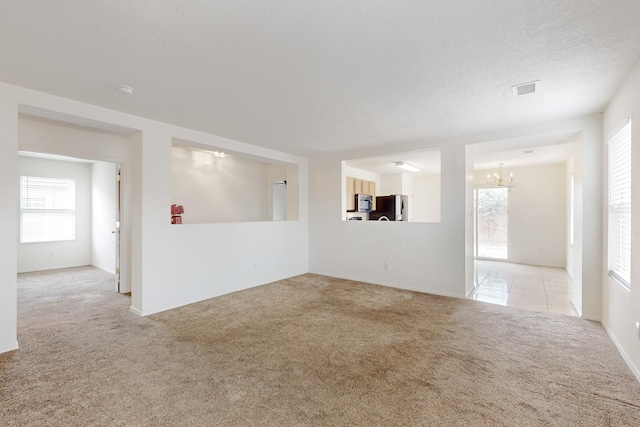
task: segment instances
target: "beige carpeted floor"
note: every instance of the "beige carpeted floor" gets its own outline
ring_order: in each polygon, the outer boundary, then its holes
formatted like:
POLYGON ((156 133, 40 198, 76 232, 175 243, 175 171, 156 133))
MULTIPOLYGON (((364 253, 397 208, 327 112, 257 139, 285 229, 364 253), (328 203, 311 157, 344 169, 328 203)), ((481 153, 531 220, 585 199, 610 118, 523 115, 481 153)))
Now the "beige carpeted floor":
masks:
POLYGON ((0 426, 179 426, 396 425, 533 426, 538 425, 579 426, 640 425, 640 387, 599 323, 548 313, 536 313, 471 301, 434 296, 308 274, 143 318, 130 313, 128 297, 113 293, 112 276, 90 267, 19 275, 19 332, 20 350, 0 355, 0 426))

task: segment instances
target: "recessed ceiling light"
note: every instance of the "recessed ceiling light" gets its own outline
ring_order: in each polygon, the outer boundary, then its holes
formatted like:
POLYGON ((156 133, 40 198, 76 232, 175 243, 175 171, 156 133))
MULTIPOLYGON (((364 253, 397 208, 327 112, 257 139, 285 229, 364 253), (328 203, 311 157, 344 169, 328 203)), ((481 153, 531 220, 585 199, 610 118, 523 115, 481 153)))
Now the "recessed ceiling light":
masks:
POLYGON ((117 90, 121 93, 127 95, 132 95, 134 91, 134 90, 132 87, 124 85, 119 85, 118 87, 117 85, 117 90))
POLYGON ((395 166, 406 170, 412 172, 418 172, 421 170, 417 167, 412 165, 405 162, 395 162, 395 166))
POLYGON ((539 92, 539 86, 540 80, 512 86, 512 92, 514 97, 519 97, 525 95, 534 93, 539 92))

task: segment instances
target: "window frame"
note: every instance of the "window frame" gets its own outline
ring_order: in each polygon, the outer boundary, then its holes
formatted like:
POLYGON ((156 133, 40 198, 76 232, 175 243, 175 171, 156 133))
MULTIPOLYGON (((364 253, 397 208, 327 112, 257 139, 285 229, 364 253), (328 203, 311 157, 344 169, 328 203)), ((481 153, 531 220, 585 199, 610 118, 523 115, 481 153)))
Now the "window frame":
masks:
POLYGON ((607 270, 610 278, 629 293, 631 289, 631 258, 632 206, 631 175, 632 171, 631 156, 632 149, 631 136, 631 119, 629 118, 622 126, 607 142, 608 158, 607 162, 608 170, 608 199, 607 203, 608 215, 607 227, 608 232, 607 247, 607 270))
POLYGON ((19 194, 20 198, 19 209, 19 240, 21 244, 31 244, 76 241, 76 183, 74 178, 45 177, 26 174, 21 174, 19 178, 19 194), (57 218, 70 223, 66 228, 64 235, 47 232, 45 221, 57 218), (24 218, 35 214, 41 216, 35 220, 41 222, 40 229, 28 230, 24 218), (28 192, 40 192, 39 197, 32 199, 28 192), (56 185, 60 188, 58 199, 56 201, 56 185), (42 237, 36 238, 32 237, 40 231, 42 237), (33 179, 32 185, 28 182, 33 179), (48 181, 49 188, 45 186, 48 181), (36 184, 39 180, 40 185, 36 184))

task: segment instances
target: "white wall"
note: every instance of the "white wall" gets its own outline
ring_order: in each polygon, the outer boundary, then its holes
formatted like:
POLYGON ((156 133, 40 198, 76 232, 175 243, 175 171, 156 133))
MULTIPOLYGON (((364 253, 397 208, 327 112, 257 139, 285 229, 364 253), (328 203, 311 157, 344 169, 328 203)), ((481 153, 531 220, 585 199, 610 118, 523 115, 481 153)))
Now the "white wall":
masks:
POLYGON ((18 210, 19 190, 17 150, 18 146, 18 107, 13 98, 0 96, 0 180, 3 184, 0 188, 0 204, 3 208, 0 214, 0 233, 3 237, 0 241, 0 353, 18 348, 17 333, 17 247, 15 243, 18 238, 18 210))
MULTIPOLYGON (((189 150, 173 146, 171 153, 171 204, 184 205, 183 224, 228 222, 267 221, 267 171, 264 163, 232 156, 221 158, 216 157, 210 152, 189 150)), ((168 221, 170 212, 169 205, 166 210, 168 221)))
POLYGON ((590 127, 583 129, 580 147, 581 153, 575 166, 575 171, 577 191, 576 199, 576 215, 579 223, 576 235, 577 247, 581 249, 578 257, 573 257, 580 260, 581 277, 579 281, 574 281, 574 285, 582 286, 581 293, 574 290, 573 297, 574 306, 582 317, 593 320, 601 321, 602 307, 602 244, 603 240, 602 194, 605 180, 602 165, 602 116, 598 114, 598 120, 591 123, 590 127))
POLYGON ((413 175, 413 214, 412 221, 419 222, 441 222, 441 183, 440 174, 426 174, 422 175, 413 175))
MULTIPOLYGON (((632 116, 632 218, 631 293, 626 291, 608 277, 606 266, 607 248, 607 207, 606 186, 602 205, 604 236, 602 240, 602 261, 604 266, 602 278, 603 284, 603 306, 602 321, 621 352, 632 368, 636 376, 640 381, 640 342, 634 323, 640 320, 640 245, 640 218, 638 206, 640 201, 640 125, 640 63, 638 63, 629 77, 614 97, 604 114, 604 134, 607 140, 622 126, 627 117, 632 116)), ((607 152, 605 144, 601 144, 600 151, 606 171, 607 152)))
MULTIPOLYGON (((442 217, 446 219, 439 224, 402 222, 355 221, 341 221, 342 193, 339 189, 344 188, 342 159, 373 157, 386 154, 373 149, 313 157, 310 162, 310 238, 312 243, 309 248, 311 272, 321 274, 452 296, 465 296, 465 270, 459 266, 464 263, 465 243, 464 221, 465 209, 464 187, 465 183, 464 154, 464 144, 443 144, 442 151, 442 184, 450 190, 442 202, 442 217), (384 263, 390 263, 390 270, 384 270, 384 263)), ((385 194, 384 177, 378 194, 385 194)), ((398 147, 388 147, 392 153, 398 147)))
MULTIPOLYGON (((130 158, 131 140, 129 135, 106 131, 33 116, 19 113, 19 150, 52 154, 84 159, 115 162, 125 162, 130 158)), ((32 113, 46 113, 35 108, 32 113)))
POLYGON ((403 194, 403 187, 404 179, 402 173, 395 174, 386 174, 380 175, 380 188, 377 193, 382 196, 389 195, 399 194, 403 194))
POLYGON ((87 265, 91 264, 91 163, 71 162, 30 157, 18 156, 18 176, 39 176, 43 177, 73 179, 75 183, 75 240, 65 241, 34 243, 20 243, 19 235, 16 241, 18 248, 18 273, 87 265))
POLYGON ((567 226, 566 243, 566 270, 571 277, 574 278, 575 272, 575 231, 575 215, 576 183, 574 170, 575 158, 573 154, 567 161, 565 167, 566 176, 565 177, 566 184, 565 185, 567 197, 566 200, 566 222, 567 226), (572 203, 574 207, 574 211, 573 215, 574 221, 573 225, 574 241, 571 241, 571 235, 572 231, 571 226, 571 207, 572 203), (574 186, 573 195, 571 192, 571 181, 573 179, 574 186))
MULTIPOLYGON (((121 198, 122 202, 121 211, 122 218, 121 235, 121 279, 120 288, 121 292, 131 292, 131 233, 130 210, 133 202, 131 196, 131 175, 136 168, 132 163, 131 151, 132 147, 131 136, 127 134, 116 133, 23 114, 19 114, 19 126, 18 145, 20 150, 102 161, 113 162, 122 164, 121 198)), ((34 107, 38 102, 31 102, 32 106, 28 107, 22 103, 21 108, 29 110, 33 114, 41 114, 55 117, 59 115, 61 120, 69 120, 67 114, 55 114, 50 110, 56 106, 51 105, 45 110, 34 107)), ((39 102, 48 101, 57 101, 55 97, 40 96, 37 92, 27 91, 23 94, 30 94, 35 96, 39 102)), ((12 86, 5 86, 4 89, 7 94, 12 86)), ((87 123, 87 119, 82 122, 87 123)))
MULTIPOLYGON (((514 174, 514 184, 509 187, 509 262, 565 268, 566 264, 566 173, 564 164, 557 164, 510 168, 506 171, 514 174)), ((475 181, 478 187, 486 187, 486 170, 475 171, 475 181)))
POLYGON ((134 200, 141 199, 142 203, 134 209, 133 240, 134 264, 140 267, 134 273, 132 296, 132 310, 145 315, 308 272, 308 246, 306 162, 297 157, 179 128, 153 124, 134 136, 134 157, 142 163, 133 179, 135 190, 134 200), (300 220, 296 221, 192 224, 171 225, 167 218, 167 209, 171 202, 171 166, 172 140, 176 136, 179 140, 193 141, 230 151, 240 151, 255 156, 271 158, 279 162, 296 163, 300 171, 300 220))
POLYGON ((116 263, 116 236, 113 232, 115 228, 117 203, 116 196, 116 179, 117 167, 116 163, 100 162, 93 162, 91 170, 91 265, 115 275, 116 263))
MULTIPOLYGON (((18 208, 17 185, 18 111, 82 125, 131 132, 116 141, 113 134, 95 136, 101 133, 71 125, 75 136, 87 132, 87 138, 64 138, 66 127, 43 120, 33 120, 20 131, 21 149, 44 152, 104 161, 123 162, 123 184, 125 188, 126 216, 123 226, 129 229, 130 245, 131 309, 140 314, 145 315, 212 297, 308 272, 308 224, 307 161, 300 157, 63 98, 0 82, 0 132, 2 147, 2 177, 7 185, 0 187, 0 198, 9 214, 3 214, 6 236, 14 236, 18 226, 16 213, 18 208), (221 224, 187 224, 180 227, 172 226, 166 217, 171 201, 171 149, 174 138, 203 145, 295 165, 299 171, 298 221, 221 224)), ((0 288, 0 351, 16 348, 16 284, 17 258, 15 238, 0 240, 0 252, 6 255, 0 288)))
MULTIPOLYGON (((572 119, 507 129, 437 141, 420 141, 316 156, 310 160, 310 272, 439 294, 463 297, 473 288, 473 272, 472 197, 473 169, 466 155, 467 149, 475 144, 493 141, 508 141, 526 136, 582 132, 586 161, 592 176, 585 184, 585 206, 600 205, 602 172, 599 159, 593 155, 594 147, 599 148, 601 137, 601 115, 593 115, 572 119), (433 148, 441 148, 441 223, 355 221, 341 221, 342 160, 382 156, 397 152, 407 152, 433 148), (386 261, 392 267, 388 270, 383 269, 386 261)), ((594 317, 599 316, 600 284, 591 277, 600 277, 600 245, 591 245, 586 249, 585 278, 583 289, 585 314, 594 317)), ((600 239, 600 220, 598 215, 585 215, 581 230, 589 242, 600 239)))

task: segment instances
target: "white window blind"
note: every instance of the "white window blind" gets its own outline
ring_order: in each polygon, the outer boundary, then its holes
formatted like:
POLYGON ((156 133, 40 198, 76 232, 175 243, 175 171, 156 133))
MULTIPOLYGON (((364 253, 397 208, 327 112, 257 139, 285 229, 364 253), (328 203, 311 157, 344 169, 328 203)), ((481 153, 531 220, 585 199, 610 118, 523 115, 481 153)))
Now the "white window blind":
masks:
POLYGON ((20 176, 20 242, 25 243, 75 240, 75 180, 66 179, 26 176, 20 176))
POLYGON ((625 126, 609 140, 608 145, 609 180, 608 241, 608 266, 609 274, 617 280, 620 284, 629 289, 631 280, 630 276, 631 260, 631 121, 629 120, 625 126))

